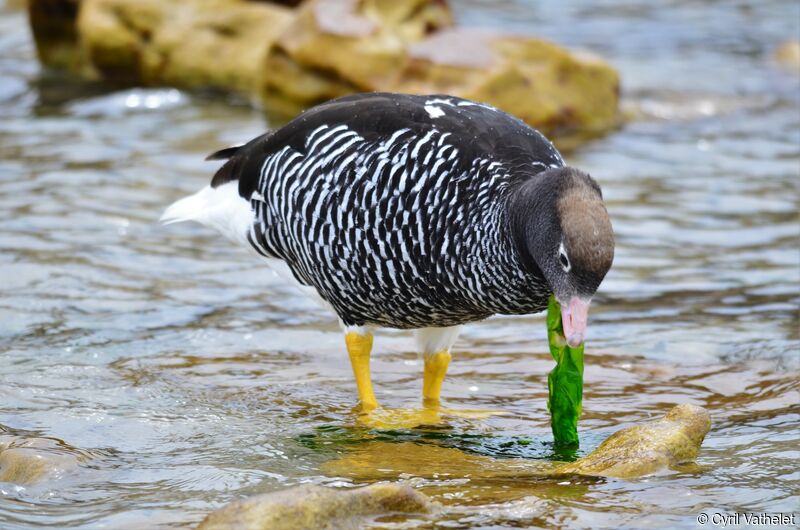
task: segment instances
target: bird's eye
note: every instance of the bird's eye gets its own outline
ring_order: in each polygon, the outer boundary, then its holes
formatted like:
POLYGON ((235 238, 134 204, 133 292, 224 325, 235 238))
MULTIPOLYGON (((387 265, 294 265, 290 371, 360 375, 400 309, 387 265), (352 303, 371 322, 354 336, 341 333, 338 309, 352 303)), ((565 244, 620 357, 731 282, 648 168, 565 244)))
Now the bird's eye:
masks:
POLYGON ((565 250, 562 243, 559 248, 559 260, 565 272, 569 272, 571 268, 571 265, 565 250))

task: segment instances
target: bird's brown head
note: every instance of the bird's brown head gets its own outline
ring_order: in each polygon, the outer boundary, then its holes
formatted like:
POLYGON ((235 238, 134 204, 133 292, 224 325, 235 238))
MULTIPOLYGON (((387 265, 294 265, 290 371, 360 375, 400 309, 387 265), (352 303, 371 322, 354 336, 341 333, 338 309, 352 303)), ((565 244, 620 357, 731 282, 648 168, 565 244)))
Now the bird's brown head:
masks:
POLYGON ((570 345, 576 346, 583 342, 591 300, 611 266, 614 254, 614 237, 609 217, 603 201, 600 187, 588 174, 570 167, 549 169, 534 176, 524 183, 512 201, 512 213, 517 243, 523 262, 531 269, 544 277, 561 306, 564 332, 570 345))

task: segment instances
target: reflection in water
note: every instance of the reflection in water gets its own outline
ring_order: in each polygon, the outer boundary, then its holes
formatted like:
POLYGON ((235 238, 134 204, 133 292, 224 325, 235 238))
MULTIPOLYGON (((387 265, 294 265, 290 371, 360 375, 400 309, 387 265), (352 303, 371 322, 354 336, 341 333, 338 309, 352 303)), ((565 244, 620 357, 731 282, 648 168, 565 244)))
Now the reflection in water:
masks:
MULTIPOLYGON (((438 430, 385 434, 358 429, 352 409, 355 393, 336 321, 252 259, 199 226, 160 227, 155 222, 166 205, 206 184, 215 166, 202 160, 207 152, 259 135, 266 126, 259 112, 166 89, 126 89, 70 81, 38 71, 22 13, 3 11, 0 19, 0 422, 2 435, 49 441, 37 449, 75 463, 60 475, 24 486, 0 481, 0 521, 7 527, 100 526, 123 528, 186 525, 231 499, 305 483, 345 485, 354 480, 324 467, 363 439, 382 441, 391 452, 426 437, 438 437, 437 444, 481 456, 550 459, 546 374, 552 368, 541 317, 498 318, 467 327, 457 345, 444 393, 451 407, 501 409, 509 414, 480 420, 453 418, 438 430)), ((798 176, 800 161, 799 76, 775 67, 770 56, 779 42, 799 32, 791 2, 766 1, 755 4, 682 2, 579 6, 572 3, 463 0, 454 4, 464 22, 494 22, 602 53, 620 68, 633 121, 620 131, 570 154, 570 164, 589 169, 604 187, 618 242, 615 264, 595 303, 587 351, 581 457, 622 426, 660 416, 676 403, 690 402, 710 409, 714 423, 696 467, 639 480, 529 481, 513 479, 484 483, 480 477, 430 478, 453 526, 687 526, 701 510, 796 511, 800 374, 798 176)), ((383 404, 392 407, 418 406, 421 366, 407 334, 389 331, 377 335, 373 371, 383 404)))

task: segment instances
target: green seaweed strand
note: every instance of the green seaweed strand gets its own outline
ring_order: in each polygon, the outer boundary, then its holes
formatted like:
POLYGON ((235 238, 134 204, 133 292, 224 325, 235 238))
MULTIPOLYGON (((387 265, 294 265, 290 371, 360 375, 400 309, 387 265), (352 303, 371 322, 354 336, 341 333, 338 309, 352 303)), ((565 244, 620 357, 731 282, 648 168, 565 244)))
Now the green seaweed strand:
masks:
POLYGON ((583 372, 584 368, 584 343, 574 349, 567 344, 563 331, 560 306, 552 294, 549 300, 547 318, 548 340, 551 354, 556 362, 556 367, 548 374, 548 387, 549 391, 548 406, 551 416, 551 426, 556 448, 577 447, 579 443, 577 425, 582 409, 583 372))

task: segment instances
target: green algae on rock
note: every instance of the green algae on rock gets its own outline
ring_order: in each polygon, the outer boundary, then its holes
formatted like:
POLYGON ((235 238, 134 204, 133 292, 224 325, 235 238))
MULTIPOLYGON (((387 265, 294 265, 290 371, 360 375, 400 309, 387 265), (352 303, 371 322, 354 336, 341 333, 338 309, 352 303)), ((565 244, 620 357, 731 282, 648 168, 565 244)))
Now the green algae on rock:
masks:
POLYGON ((233 502, 210 514, 200 523, 196 530, 286 530, 317 529, 354 529, 362 528, 364 517, 400 513, 428 514, 436 507, 427 497, 407 485, 390 483, 379 483, 355 489, 337 489, 312 485, 303 485, 272 493, 264 494, 233 502))

